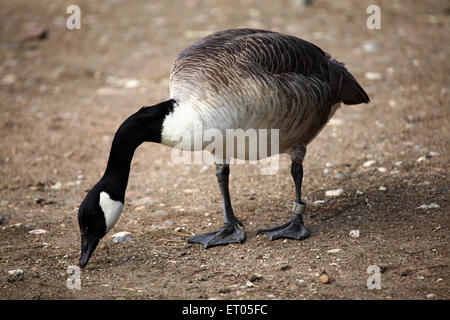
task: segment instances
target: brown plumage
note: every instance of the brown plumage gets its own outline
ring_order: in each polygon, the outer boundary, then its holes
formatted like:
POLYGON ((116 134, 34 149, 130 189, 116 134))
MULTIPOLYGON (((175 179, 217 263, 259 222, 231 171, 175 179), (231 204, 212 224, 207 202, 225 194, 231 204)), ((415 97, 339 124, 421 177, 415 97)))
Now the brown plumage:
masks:
POLYGON ((211 117, 233 120, 226 122, 234 128, 280 128, 280 149, 286 151, 292 147, 308 143, 317 135, 333 114, 340 102, 351 104, 368 103, 370 99, 355 79, 346 69, 343 64, 334 60, 317 46, 296 37, 269 31, 249 29, 233 29, 214 33, 200 40, 183 51, 176 58, 171 73, 171 98, 187 104, 197 112, 202 120, 204 128, 209 128, 208 121, 211 117))

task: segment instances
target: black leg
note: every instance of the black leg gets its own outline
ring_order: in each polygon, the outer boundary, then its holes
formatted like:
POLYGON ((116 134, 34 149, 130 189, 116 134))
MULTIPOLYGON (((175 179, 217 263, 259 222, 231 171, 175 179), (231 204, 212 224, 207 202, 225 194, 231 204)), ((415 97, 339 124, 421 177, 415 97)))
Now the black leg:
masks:
POLYGON ((291 175, 293 179, 295 187, 296 198, 296 202, 301 204, 303 203, 301 199, 301 192, 303 176, 303 164, 299 163, 292 162, 291 169, 291 175))
POLYGON ((242 222, 237 219, 234 215, 231 203, 228 186, 229 182, 229 174, 230 172, 228 164, 216 164, 216 174, 221 192, 223 201, 224 223, 223 227, 219 230, 203 234, 199 234, 187 239, 188 242, 193 243, 202 243, 205 249, 217 245, 221 245, 231 243, 242 243, 246 238, 245 232, 240 229, 239 226, 243 226, 242 222))
POLYGON ((265 234, 269 236, 270 240, 275 240, 279 238, 291 238, 299 240, 304 239, 309 236, 309 231, 305 228, 302 217, 303 212, 305 211, 306 205, 301 199, 301 191, 303 175, 303 167, 301 162, 292 162, 291 170, 291 174, 295 185, 296 199, 293 206, 293 218, 287 223, 280 226, 274 228, 258 230, 257 233, 260 234, 265 234))

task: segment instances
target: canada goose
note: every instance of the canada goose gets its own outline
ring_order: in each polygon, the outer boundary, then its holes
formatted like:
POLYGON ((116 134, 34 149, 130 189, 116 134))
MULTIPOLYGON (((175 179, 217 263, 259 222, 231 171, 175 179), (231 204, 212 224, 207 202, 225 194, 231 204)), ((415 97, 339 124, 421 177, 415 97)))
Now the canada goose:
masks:
MULTIPOLYGON (((271 240, 282 238, 305 239, 309 234, 301 218, 307 205, 301 199, 303 172, 302 163, 306 153, 306 146, 322 129, 342 102, 346 104, 369 103, 369 97, 345 67, 315 45, 295 37, 275 32, 250 29, 233 29, 214 33, 200 40, 183 51, 177 57, 170 73, 170 99, 156 105, 142 108, 123 122, 117 131, 113 140, 105 173, 99 181, 88 193, 79 208, 78 217, 81 235, 81 251, 80 266, 84 268, 100 240, 116 223, 122 211, 132 158, 136 148, 144 142, 155 142, 176 148, 183 137, 193 137, 196 128, 218 130, 223 133, 226 129, 279 128, 279 153, 289 153, 292 161, 291 172, 295 187, 296 197, 292 208, 293 216, 289 222, 279 227, 257 231, 269 236, 271 240)), ((223 200, 224 224, 219 230, 190 237, 187 242, 201 243, 206 248, 216 245, 245 241, 246 235, 241 228, 242 224, 234 215, 228 190, 229 164, 217 162, 216 173, 223 200)))

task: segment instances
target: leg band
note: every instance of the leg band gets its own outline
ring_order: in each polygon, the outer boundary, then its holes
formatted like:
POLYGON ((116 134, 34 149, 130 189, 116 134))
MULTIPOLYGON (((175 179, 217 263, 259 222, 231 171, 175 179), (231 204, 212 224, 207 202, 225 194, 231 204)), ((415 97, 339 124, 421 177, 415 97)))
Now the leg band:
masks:
POLYGON ((303 203, 298 203, 295 201, 294 201, 292 209, 293 213, 296 214, 300 215, 303 214, 306 208, 306 204, 302 202, 303 203))

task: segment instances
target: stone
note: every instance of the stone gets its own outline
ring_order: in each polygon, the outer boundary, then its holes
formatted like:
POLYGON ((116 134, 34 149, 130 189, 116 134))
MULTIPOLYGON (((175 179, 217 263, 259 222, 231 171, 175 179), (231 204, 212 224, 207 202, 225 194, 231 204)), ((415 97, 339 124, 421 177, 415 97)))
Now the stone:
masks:
POLYGON ((330 280, 330 279, 327 273, 323 272, 325 273, 322 273, 319 277, 319 281, 323 284, 329 284, 330 280))
POLYGON ((370 160, 366 161, 363 165, 365 167, 369 167, 376 163, 376 161, 374 160, 370 160))
POLYGON ((25 35, 24 40, 30 41, 33 40, 42 40, 47 38, 48 37, 49 29, 46 27, 42 26, 38 26, 28 31, 25 35))
POLYGON ((337 253, 342 251, 342 249, 338 248, 334 249, 327 250, 327 253, 337 253))
POLYGON ((354 238, 358 238, 360 235, 360 231, 358 230, 351 230, 350 233, 350 237, 354 238))
POLYGON ((131 241, 132 239, 132 238, 127 236, 131 234, 132 233, 125 231, 121 231, 123 232, 119 232, 113 235, 112 234, 113 240, 114 242, 119 243, 123 243, 127 241, 131 241))
POLYGON ((249 277, 249 281, 252 282, 254 282, 262 279, 263 277, 263 276, 257 273, 254 274, 253 274, 249 277))
POLYGON ((440 206, 439 205, 435 203, 432 203, 428 205, 425 204, 418 207, 418 209, 427 209, 440 208, 440 206))
POLYGON ((378 81, 382 80, 383 77, 381 73, 375 72, 366 72, 365 74, 365 78, 368 80, 374 81, 378 81))
POLYGON ((344 195, 344 190, 342 189, 336 189, 334 190, 329 190, 325 192, 325 195, 328 197, 337 197, 342 195, 343 193, 344 195))
POLYGON ((50 189, 55 190, 60 190, 62 188, 62 184, 59 182, 56 183, 50 187, 50 189))
POLYGON ((48 231, 43 229, 35 229, 30 231, 27 233, 34 235, 39 235, 48 233, 48 231))

